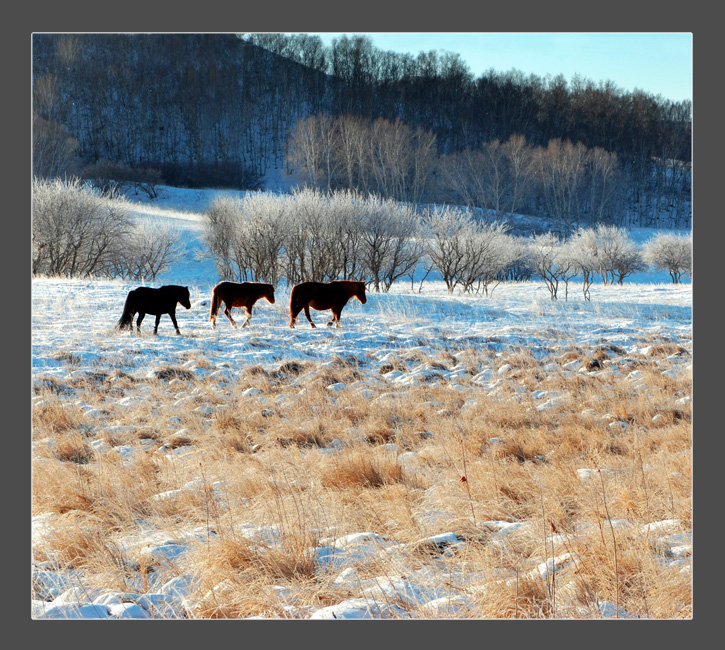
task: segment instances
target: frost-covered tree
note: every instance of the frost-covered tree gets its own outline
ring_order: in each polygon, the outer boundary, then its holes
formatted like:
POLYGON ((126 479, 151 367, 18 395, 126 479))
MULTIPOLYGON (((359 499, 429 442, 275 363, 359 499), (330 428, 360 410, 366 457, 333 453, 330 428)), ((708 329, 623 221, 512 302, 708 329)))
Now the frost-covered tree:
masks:
POLYGON ((418 215, 410 205, 397 203, 389 199, 381 199, 372 197, 360 205, 363 216, 361 223, 361 251, 363 267, 368 281, 372 283, 376 292, 382 290, 387 292, 396 280, 410 273, 417 263, 422 253, 422 245, 418 237, 419 223, 418 215))
POLYGON ((293 257, 288 262, 295 278, 288 276, 289 282, 310 281, 330 281, 343 277, 345 260, 345 226, 336 214, 334 204, 329 195, 313 189, 303 189, 293 192, 290 198, 290 208, 291 229, 295 234, 296 240, 294 245, 285 245, 288 255, 293 257))
POLYGON ((490 285, 496 286, 504 278, 511 267, 521 261, 524 256, 522 246, 508 234, 509 227, 505 224, 477 221, 468 212, 447 207, 441 210, 428 212, 424 221, 425 252, 433 267, 441 273, 450 294, 459 285, 465 292, 482 291, 488 296, 490 285))
POLYGON ((559 285, 562 280, 567 286, 566 297, 568 297, 568 283, 576 273, 571 259, 565 253, 565 249, 559 237, 551 232, 535 235, 530 238, 528 254, 530 262, 535 273, 543 279, 550 293, 551 300, 557 300, 559 285))
POLYGON ((473 233, 466 247, 466 262, 461 283, 466 291, 472 291, 475 284, 477 292, 481 290, 488 296, 489 287, 492 283, 496 286, 502 277, 501 273, 521 257, 521 252, 508 233, 509 227, 501 223, 475 222, 473 233))
POLYGON ((172 231, 156 227, 135 225, 129 214, 127 204, 90 189, 80 179, 47 181, 36 179, 33 184, 32 241, 32 272, 36 275, 57 275, 69 277, 96 277, 142 279, 152 279, 169 267, 179 255, 179 237, 172 231))
POLYGON ((110 257, 109 266, 112 276, 131 280, 154 279, 159 275, 170 269, 173 264, 179 260, 181 253, 179 244, 181 235, 173 229, 162 227, 153 227, 149 225, 140 225, 135 227, 130 234, 127 245, 110 257))
POLYGON ((599 269, 601 264, 598 258, 597 235, 595 229, 579 227, 564 245, 564 253, 572 263, 574 271, 582 276, 582 289, 585 301, 590 301, 590 288, 599 269))
POLYGON ((249 193, 239 203, 239 221, 233 247, 234 255, 240 269, 245 267, 249 280, 276 284, 279 278, 279 260, 286 228, 286 202, 275 195, 265 193, 249 193))
POLYGON ((599 272, 605 285, 616 282, 621 285, 626 277, 636 272, 646 269, 640 249, 624 228, 600 224, 596 228, 596 236, 597 256, 600 263, 599 272))
POLYGON ((425 235, 426 243, 425 250, 434 267, 440 272, 449 293, 453 292, 456 286, 462 282, 464 273, 469 262, 469 243, 475 235, 475 225, 470 215, 460 209, 445 207, 439 210, 432 210, 427 213, 424 220, 425 235))
POLYGON ((276 283, 279 278, 279 260, 287 226, 284 200, 274 195, 263 193, 251 193, 240 199, 221 198, 214 202, 205 214, 205 237, 214 258, 219 274, 223 278, 239 281, 260 281, 276 283))
POLYGON ((667 270, 674 284, 681 283, 683 274, 692 274, 692 238, 691 234, 658 233, 643 245, 643 259, 648 265, 660 270, 667 270))
POLYGON ((60 181, 44 181, 37 179, 33 182, 32 230, 32 261, 34 274, 55 275, 74 277, 104 276, 111 273, 109 261, 127 246, 132 227, 131 219, 122 205, 84 187, 80 180, 60 181))
POLYGON ((235 238, 235 226, 237 210, 234 199, 225 197, 215 199, 204 214, 204 237, 215 263, 219 277, 232 280, 238 277, 234 265, 232 257, 232 244, 235 238))

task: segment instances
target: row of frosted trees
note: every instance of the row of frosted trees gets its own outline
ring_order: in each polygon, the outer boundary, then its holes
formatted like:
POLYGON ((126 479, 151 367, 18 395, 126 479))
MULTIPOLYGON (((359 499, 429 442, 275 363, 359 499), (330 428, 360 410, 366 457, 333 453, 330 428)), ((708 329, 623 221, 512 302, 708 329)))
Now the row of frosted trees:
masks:
POLYGON ((548 232, 524 238, 513 236, 505 224, 477 219, 472 212, 452 207, 430 208, 420 213, 408 204, 347 191, 324 192, 306 188, 287 195, 251 193, 239 198, 218 198, 205 213, 205 237, 221 277, 229 280, 297 283, 310 280, 363 279, 376 291, 387 292, 395 281, 407 278, 413 286, 437 272, 449 291, 490 294, 501 281, 542 278, 554 300, 563 286, 566 299, 570 281, 581 280, 584 297, 589 300, 591 284, 598 278, 605 284, 621 284, 631 274, 651 267, 669 271, 674 284, 691 272, 691 236, 660 233, 640 247, 623 228, 601 224, 590 228, 579 228, 566 240, 548 232))

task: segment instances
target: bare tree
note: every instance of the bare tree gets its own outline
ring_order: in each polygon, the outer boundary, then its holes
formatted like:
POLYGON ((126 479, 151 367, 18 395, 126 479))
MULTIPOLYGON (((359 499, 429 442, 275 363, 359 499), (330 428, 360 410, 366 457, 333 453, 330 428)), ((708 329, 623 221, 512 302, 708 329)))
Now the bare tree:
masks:
POLYGON ((370 175, 370 159, 371 136, 369 123, 358 116, 343 115, 333 121, 336 134, 334 156, 340 171, 339 185, 350 190, 365 192, 369 191, 370 175))
POLYGON ((47 178, 66 177, 78 168, 78 141, 70 135, 65 127, 58 123, 48 121, 36 114, 33 121, 33 173, 36 177, 47 178))
POLYGON ((486 178, 483 172, 484 168, 484 154, 479 150, 467 149, 463 151, 443 157, 441 164, 441 172, 444 186, 452 193, 452 200, 459 202, 469 208, 485 206, 487 194, 486 178))
POLYGON ((288 161, 290 165, 304 180, 309 185, 329 191, 336 177, 338 170, 336 155, 338 133, 333 127, 332 119, 325 115, 320 115, 299 119, 295 126, 291 140, 288 146, 288 161))
POLYGON ((497 140, 484 143, 481 149, 475 151, 467 150, 446 157, 442 166, 444 184, 469 207, 479 207, 485 210, 499 222, 512 216, 522 205, 531 190, 535 173, 531 148, 527 145, 524 137, 520 135, 512 135, 504 144, 497 140))
POLYGON ((588 204, 589 220, 593 223, 611 221, 615 216, 623 192, 622 183, 618 160, 616 153, 608 152, 596 146, 587 153, 587 160, 589 169, 588 190, 588 204))
POLYGON ((372 193, 382 197, 417 202, 421 201, 431 189, 435 158, 434 153, 435 135, 420 128, 413 130, 399 120, 392 122, 380 117, 372 123, 367 119, 346 114, 335 118, 320 115, 298 121, 288 145, 288 159, 291 167, 297 170, 308 185, 326 190, 345 189, 367 194, 372 193))
POLYGON ((569 141, 563 142, 557 138, 550 141, 546 149, 540 147, 536 152, 536 164, 545 204, 549 215, 558 222, 559 231, 566 236, 578 222, 583 211, 583 202, 585 185, 587 148, 581 143, 573 144, 569 141))
POLYGON ((535 173, 532 148, 527 144, 525 136, 518 134, 514 134, 500 147, 505 158, 507 170, 507 189, 505 207, 508 216, 511 217, 518 212, 525 203, 531 192, 535 173))
POLYGON ((158 169, 144 168, 134 168, 122 163, 105 160, 82 168, 79 173, 81 177, 91 182, 99 191, 108 196, 115 198, 125 196, 127 192, 132 190, 137 194, 141 190, 151 199, 158 198, 157 187, 162 181, 161 173, 158 169))

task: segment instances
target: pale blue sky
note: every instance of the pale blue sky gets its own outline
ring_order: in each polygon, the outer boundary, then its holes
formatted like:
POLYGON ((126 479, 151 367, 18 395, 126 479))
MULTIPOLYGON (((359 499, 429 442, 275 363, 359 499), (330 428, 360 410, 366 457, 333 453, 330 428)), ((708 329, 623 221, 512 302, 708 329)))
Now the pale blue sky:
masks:
MULTIPOLYGON (((441 50, 459 53, 476 77, 491 68, 502 73, 515 68, 526 74, 532 73, 540 77, 562 74, 568 81, 577 73, 596 82, 610 80, 623 91, 638 89, 676 101, 692 99, 692 33, 677 33, 383 33, 347 32, 348 36, 363 34, 370 36, 375 46, 384 51, 408 52, 416 56, 420 51, 441 50)), ((342 33, 319 33, 326 46, 342 33)))

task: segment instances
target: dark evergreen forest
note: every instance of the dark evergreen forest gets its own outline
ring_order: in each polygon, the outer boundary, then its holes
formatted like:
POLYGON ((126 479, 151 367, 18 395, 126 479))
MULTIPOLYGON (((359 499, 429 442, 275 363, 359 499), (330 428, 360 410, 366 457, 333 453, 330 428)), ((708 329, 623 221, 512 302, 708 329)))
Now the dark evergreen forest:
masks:
POLYGON ((457 202, 504 212, 515 207, 525 213, 557 218, 566 225, 584 220, 648 226, 690 227, 691 105, 582 78, 545 77, 491 70, 476 78, 457 54, 431 51, 414 56, 378 50, 367 37, 342 37, 326 48, 319 38, 301 34, 37 34, 33 36, 33 119, 34 173, 41 178, 80 173, 105 164, 154 175, 171 185, 257 188, 271 169, 297 169, 311 186, 361 189, 403 200, 457 202), (336 129, 335 159, 324 179, 308 154, 303 154, 302 124, 317 129, 316 144, 324 142, 325 128, 336 129), (397 137, 415 142, 396 183, 374 172, 374 160, 391 170, 390 141, 397 137), (360 153, 354 172, 342 134, 365 131, 375 147, 364 160, 360 153), (510 179, 492 204, 490 187, 494 172, 510 179), (513 150, 526 153, 527 174, 514 166, 513 150), (563 185, 577 185, 562 196, 563 185), (569 168, 575 157, 578 171, 569 168))

